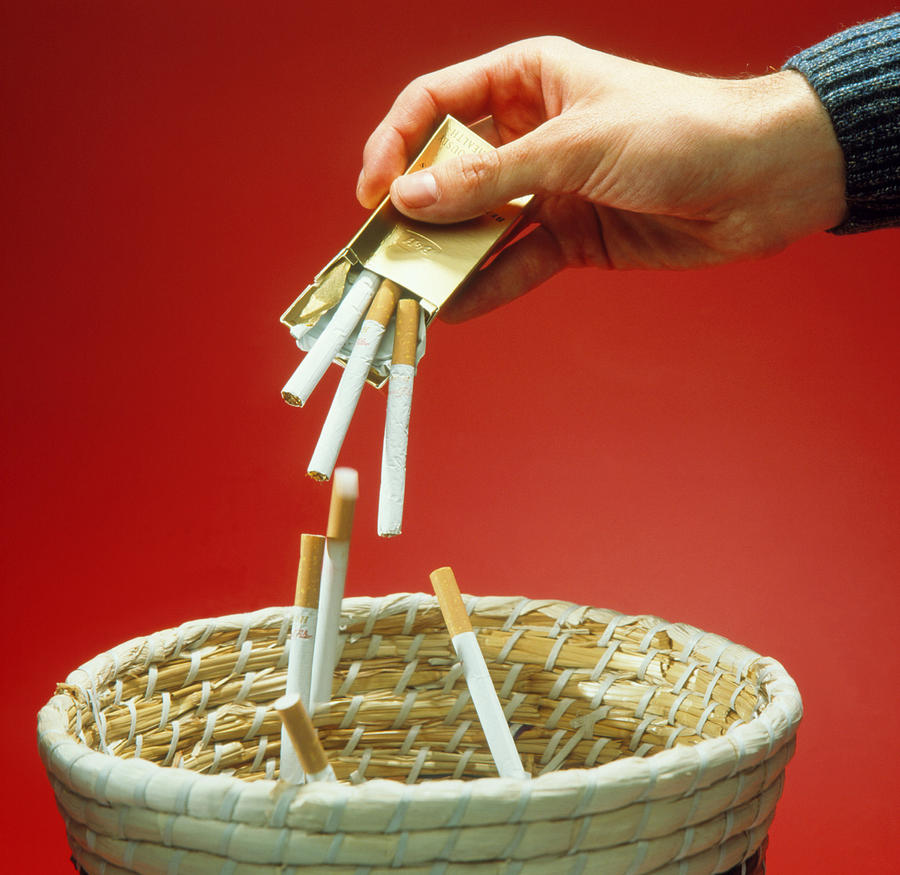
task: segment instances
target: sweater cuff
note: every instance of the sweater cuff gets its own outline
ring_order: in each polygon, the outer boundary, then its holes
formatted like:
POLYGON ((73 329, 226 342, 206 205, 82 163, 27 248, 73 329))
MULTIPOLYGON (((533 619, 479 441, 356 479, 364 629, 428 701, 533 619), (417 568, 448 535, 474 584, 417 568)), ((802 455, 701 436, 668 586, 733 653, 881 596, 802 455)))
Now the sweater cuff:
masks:
POLYGON ((847 217, 833 232, 852 233, 900 225, 900 12, 884 18, 850 28, 798 53, 785 63, 784 68, 796 70, 805 76, 827 110, 845 158, 847 217))

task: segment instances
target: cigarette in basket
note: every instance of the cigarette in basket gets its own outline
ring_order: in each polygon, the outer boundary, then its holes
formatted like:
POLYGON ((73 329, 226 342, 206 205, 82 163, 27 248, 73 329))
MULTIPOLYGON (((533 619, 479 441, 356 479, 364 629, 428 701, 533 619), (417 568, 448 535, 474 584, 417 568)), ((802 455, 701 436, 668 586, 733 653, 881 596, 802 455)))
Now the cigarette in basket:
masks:
MULTIPOLYGON (((290 695, 299 695, 305 706, 309 706, 314 642, 325 541, 321 535, 303 534, 301 538, 300 556, 288 653, 288 662, 285 694, 290 695)), ((287 730, 283 725, 281 737, 280 775, 282 780, 292 783, 302 783, 305 779, 304 771, 287 734, 287 730)))
POLYGON ((295 406, 303 406, 336 355, 360 321, 374 297, 381 277, 364 268, 343 298, 323 331, 282 390, 282 396, 286 402, 295 406))
POLYGON ((397 305, 396 328, 391 364, 384 435, 377 526, 379 535, 387 537, 401 534, 405 485, 408 433, 415 372, 415 361, 419 324, 419 305, 415 299, 402 299, 397 305))
POLYGON ((463 602, 456 579, 451 568, 443 567, 432 572, 430 578, 455 650, 461 661, 468 688, 492 756, 500 777, 525 778, 529 775, 523 767, 505 716, 463 602))
POLYGON ((326 480, 330 478, 372 363, 388 323, 394 311, 400 292, 399 287, 390 280, 384 279, 366 315, 337 389, 308 467, 308 472, 315 480, 326 480))
POLYGON ((359 487, 357 470, 340 466, 334 472, 318 612, 314 645, 310 706, 312 712, 319 705, 331 699, 333 676, 337 661, 339 624, 349 552, 350 538, 359 487))
POLYGON ((282 725, 303 768, 309 781, 336 781, 336 777, 306 709, 298 694, 285 694, 274 703, 274 707, 282 721, 282 725))

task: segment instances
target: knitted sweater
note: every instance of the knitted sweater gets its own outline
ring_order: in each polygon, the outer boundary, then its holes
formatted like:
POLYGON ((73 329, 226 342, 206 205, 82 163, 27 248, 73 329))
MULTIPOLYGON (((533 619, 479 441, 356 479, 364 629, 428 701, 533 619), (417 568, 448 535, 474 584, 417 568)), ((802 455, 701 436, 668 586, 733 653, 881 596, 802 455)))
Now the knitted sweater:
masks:
POLYGON ((884 18, 850 28, 798 53, 786 62, 785 68, 795 69, 806 77, 828 111, 845 158, 848 215, 833 233, 850 233, 900 225, 900 12, 884 18))

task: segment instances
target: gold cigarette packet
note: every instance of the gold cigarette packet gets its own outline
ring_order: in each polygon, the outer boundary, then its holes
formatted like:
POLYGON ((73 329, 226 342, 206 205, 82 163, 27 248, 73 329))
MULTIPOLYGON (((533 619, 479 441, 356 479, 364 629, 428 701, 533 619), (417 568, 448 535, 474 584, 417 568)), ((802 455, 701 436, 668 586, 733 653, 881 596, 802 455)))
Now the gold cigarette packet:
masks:
MULTIPOLYGON (((446 225, 436 225, 412 220, 400 214, 386 197, 348 244, 327 264, 279 319, 290 328, 314 326, 343 296, 348 275, 352 269, 366 268, 396 283, 418 298, 428 324, 440 308, 514 228, 531 196, 523 196, 472 220, 446 225)), ((414 172, 460 155, 486 152, 495 148, 471 129, 452 117, 447 116, 405 173, 414 172)), ((373 369, 369 372, 369 382, 379 388, 388 380, 385 369, 373 369)), ((338 354, 334 362, 345 366, 346 358, 338 354)))

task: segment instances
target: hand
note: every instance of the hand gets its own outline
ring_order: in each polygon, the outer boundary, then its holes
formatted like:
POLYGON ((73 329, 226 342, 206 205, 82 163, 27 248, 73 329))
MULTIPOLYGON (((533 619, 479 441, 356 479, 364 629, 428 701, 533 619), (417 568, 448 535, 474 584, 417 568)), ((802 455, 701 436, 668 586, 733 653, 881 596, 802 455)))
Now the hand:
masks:
POLYGON ((534 228, 506 249, 445 305, 440 314, 451 322, 471 318, 522 295, 565 267, 590 265, 611 269, 648 268, 695 268, 774 253, 800 237, 838 225, 845 212, 843 156, 825 110, 801 74, 789 70, 753 79, 727 80, 685 75, 593 51, 561 38, 540 38, 517 43, 415 80, 401 94, 367 142, 357 195, 363 205, 372 209, 388 191, 395 206, 409 217, 430 222, 451 222, 473 217, 516 196, 535 194, 529 209, 534 228), (433 129, 449 113, 468 123, 492 114, 499 148, 490 154, 458 158, 409 176, 400 176, 433 129))

